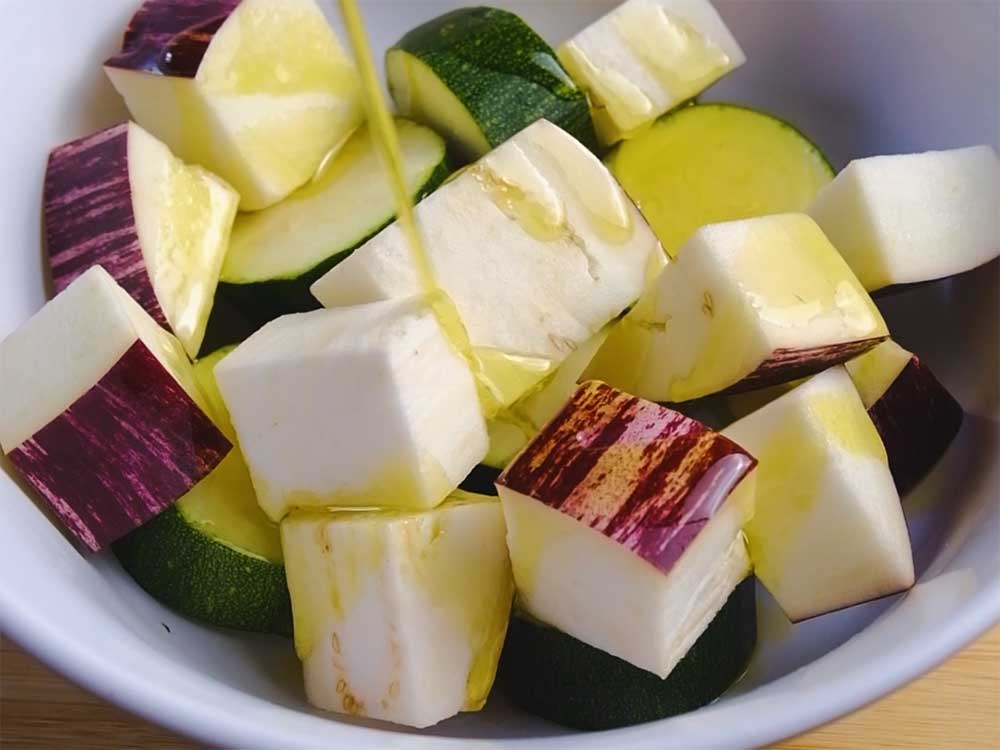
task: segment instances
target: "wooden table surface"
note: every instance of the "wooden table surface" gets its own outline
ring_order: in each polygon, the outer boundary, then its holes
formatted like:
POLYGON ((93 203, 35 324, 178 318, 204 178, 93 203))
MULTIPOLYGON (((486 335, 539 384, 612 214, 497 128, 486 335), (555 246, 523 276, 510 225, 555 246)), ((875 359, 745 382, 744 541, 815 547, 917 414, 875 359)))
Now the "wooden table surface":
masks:
MULTIPOLYGON (((894 694, 858 712, 802 736, 777 744, 774 749, 819 750, 998 750, 1000 746, 1000 625, 990 633, 931 673, 894 694)), ((51 750, 65 748, 75 750, 195 750, 196 744, 151 725, 97 699, 54 674, 7 640, 0 649, 0 746, 5 750, 51 750)))

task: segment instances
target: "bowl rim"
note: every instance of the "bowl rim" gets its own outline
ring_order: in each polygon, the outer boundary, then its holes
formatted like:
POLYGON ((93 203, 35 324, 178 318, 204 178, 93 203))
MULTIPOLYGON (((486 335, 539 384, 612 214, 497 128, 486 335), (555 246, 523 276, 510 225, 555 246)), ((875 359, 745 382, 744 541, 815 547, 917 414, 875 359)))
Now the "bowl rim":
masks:
MULTIPOLYGON (((245 717, 202 702, 195 696, 175 692, 162 683, 145 679, 142 672, 127 668, 103 654, 91 652, 62 630, 36 616, 29 608, 5 599, 0 601, 0 631, 53 670, 92 693, 152 723, 198 741, 244 748, 303 747, 280 724, 262 727, 260 723, 247 724, 245 717)), ((829 680, 822 690, 827 699, 817 700, 816 691, 797 690, 781 712, 755 710, 755 701, 743 708, 743 721, 707 730, 709 744, 722 741, 728 746, 752 747, 794 736, 865 706, 932 669, 1000 622, 1000 579, 983 588, 948 619, 946 626, 900 641, 900 648, 860 670, 847 671, 829 680)), ((547 737, 491 738, 462 738, 406 733, 386 727, 368 727, 339 723, 344 739, 392 737, 399 746, 418 746, 431 741, 434 747, 484 747, 542 745, 549 747, 603 748, 611 737, 628 741, 633 748, 652 747, 677 717, 621 729, 547 737)), ((216 690, 230 691, 246 702, 256 702, 297 716, 303 713, 239 691, 184 666, 174 666, 212 684, 216 690)), ((776 679, 771 685, 794 676, 800 669, 776 679)), ((820 658, 828 658, 843 645, 820 658)))

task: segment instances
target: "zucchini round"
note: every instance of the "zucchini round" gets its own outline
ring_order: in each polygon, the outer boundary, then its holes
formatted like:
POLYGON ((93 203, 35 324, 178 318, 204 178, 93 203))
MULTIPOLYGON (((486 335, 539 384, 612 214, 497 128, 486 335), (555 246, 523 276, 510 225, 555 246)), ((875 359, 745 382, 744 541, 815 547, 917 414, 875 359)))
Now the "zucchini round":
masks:
POLYGON ((233 548, 200 530, 177 504, 113 545, 112 547, 122 566, 145 591, 178 613, 210 625, 254 632, 268 632, 291 637, 291 610, 283 565, 233 548))
POLYGON ((386 53, 386 66, 389 88, 401 114, 428 125, 444 135, 461 161, 472 161, 542 117, 570 133, 593 151, 597 145, 586 96, 565 72, 551 47, 516 14, 494 8, 479 7, 457 10, 438 17, 410 31, 386 53))
POLYGON ((606 159, 608 167, 641 210, 667 252, 673 257, 698 226, 770 214, 805 211, 821 188, 832 180, 835 170, 817 147, 790 124, 764 113, 738 105, 710 103, 689 105, 666 115, 641 134, 619 145, 606 159))
MULTIPOLYGON (((308 290, 311 285, 350 253, 393 221, 396 212, 389 182, 384 178, 377 148, 365 126, 351 136, 320 171, 316 178, 280 203, 261 211, 239 215, 235 224, 216 295, 217 312, 212 317, 230 316, 229 328, 238 341, 280 315, 315 310, 321 306, 308 290)), ((449 174, 444 141, 431 130, 406 120, 395 120, 402 152, 404 176, 415 203, 437 188, 449 174)), ((207 335, 213 344, 234 342, 234 337, 207 335)), ((219 320, 208 326, 213 335, 221 326, 219 320)))
POLYGON ((516 613, 511 619, 498 674, 498 684, 513 703, 531 713, 564 726, 581 730, 603 730, 661 719, 696 709, 715 700, 743 675, 749 663, 756 641, 755 579, 751 577, 739 584, 712 622, 665 680, 548 626, 516 613))
MULTIPOLYGON (((113 550, 125 570, 152 596, 179 613, 208 624, 242 630, 291 635, 291 612, 278 527, 269 521, 258 506, 251 479, 240 451, 236 447, 215 469, 171 507, 113 545, 113 550)), ((235 434, 211 371, 231 349, 224 349, 195 363, 195 375, 220 430, 235 442, 235 434)))

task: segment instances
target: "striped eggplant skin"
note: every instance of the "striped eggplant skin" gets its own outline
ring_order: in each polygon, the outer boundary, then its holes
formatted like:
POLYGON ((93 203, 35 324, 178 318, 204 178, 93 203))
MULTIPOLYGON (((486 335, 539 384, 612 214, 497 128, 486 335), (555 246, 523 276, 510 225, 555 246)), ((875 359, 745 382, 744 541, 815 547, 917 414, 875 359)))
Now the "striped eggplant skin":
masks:
POLYGON ((879 433, 885 447, 892 475, 901 496, 909 491, 924 477, 943 455, 958 433, 964 420, 964 409, 915 354, 881 397, 869 407, 868 412, 879 433))
POLYGON ((9 453, 11 462, 68 528, 89 549, 97 552, 165 510, 219 464, 233 446, 143 343, 137 340, 98 382, 65 411, 9 453))
POLYGON ((54 290, 57 295, 92 266, 101 265, 164 329, 171 330, 157 298, 145 262, 136 227, 128 169, 128 123, 122 123, 56 148, 51 152, 46 172, 43 197, 47 252, 54 290))
POLYGON ((796 380, 811 376, 859 356, 886 340, 889 336, 881 336, 840 343, 800 349, 777 349, 752 372, 737 383, 721 392, 722 395, 741 393, 796 380))
POLYGON ((216 32, 239 4, 241 0, 146 0, 132 17, 123 37, 121 51, 104 62, 106 66, 167 76, 193 78, 216 32))
POLYGON ((756 459, 734 442, 674 410, 627 394, 597 380, 583 383, 570 401, 498 478, 497 485, 526 495, 566 514, 613 539, 665 573, 669 571, 741 481, 756 465, 756 459))

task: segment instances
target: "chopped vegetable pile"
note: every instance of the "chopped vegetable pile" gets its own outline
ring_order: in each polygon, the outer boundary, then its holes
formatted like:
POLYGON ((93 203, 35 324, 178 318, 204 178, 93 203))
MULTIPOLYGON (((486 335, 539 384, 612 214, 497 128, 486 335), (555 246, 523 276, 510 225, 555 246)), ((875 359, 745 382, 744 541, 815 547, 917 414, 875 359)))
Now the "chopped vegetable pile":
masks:
POLYGON ((942 457, 962 425, 963 408, 918 357, 895 343, 871 292, 942 279, 983 265, 1000 255, 1000 162, 990 146, 854 159, 837 174, 818 146, 788 123, 744 106, 696 101, 709 86, 747 62, 739 44, 708 0, 629 0, 555 48, 512 12, 480 7, 452 11, 408 32, 386 51, 387 82, 399 117, 382 119, 363 37, 350 56, 313 0, 145 0, 104 68, 134 119, 58 147, 49 156, 44 195, 46 251, 56 296, 0 345, 0 449, 73 537, 90 552, 110 548, 143 589, 178 612, 209 625, 294 636, 309 701, 321 709, 421 728, 484 706, 495 682, 526 711, 576 729, 606 729, 688 712, 717 699, 745 672, 756 642, 755 576, 793 622, 903 591, 915 584, 912 554, 901 500, 942 457), (409 201, 420 233, 406 231, 409 201))

